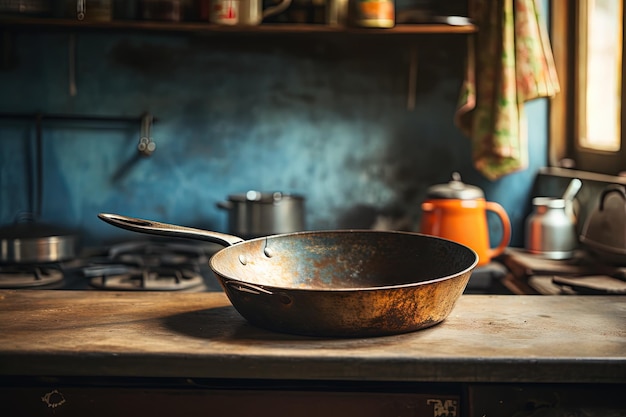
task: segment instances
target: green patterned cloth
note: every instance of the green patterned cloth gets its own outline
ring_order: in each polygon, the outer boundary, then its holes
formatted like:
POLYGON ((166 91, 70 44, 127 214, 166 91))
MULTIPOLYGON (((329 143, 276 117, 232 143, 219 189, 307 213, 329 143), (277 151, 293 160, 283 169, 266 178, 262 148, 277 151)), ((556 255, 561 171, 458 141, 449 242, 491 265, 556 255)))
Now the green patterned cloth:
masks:
POLYGON ((457 126, 472 140, 472 155, 475 167, 487 178, 493 180, 527 167, 528 149, 524 103, 535 98, 555 96, 560 90, 546 29, 539 15, 539 9, 534 0, 472 0, 470 4, 470 15, 479 28, 477 33, 470 36, 466 77, 462 88, 456 116, 457 126))

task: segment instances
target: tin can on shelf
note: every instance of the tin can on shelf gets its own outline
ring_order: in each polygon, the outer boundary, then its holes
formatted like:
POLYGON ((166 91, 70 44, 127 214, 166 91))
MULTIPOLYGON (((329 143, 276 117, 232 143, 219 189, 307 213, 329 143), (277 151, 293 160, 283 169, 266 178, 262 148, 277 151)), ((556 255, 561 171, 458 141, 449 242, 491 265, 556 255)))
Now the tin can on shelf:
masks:
POLYGON ((240 4, 240 0, 212 0, 209 17, 211 23, 222 25, 235 25, 239 24, 240 4))
POLYGON ((355 0, 355 24, 358 26, 374 28, 392 28, 395 24, 395 7, 394 0, 355 0))

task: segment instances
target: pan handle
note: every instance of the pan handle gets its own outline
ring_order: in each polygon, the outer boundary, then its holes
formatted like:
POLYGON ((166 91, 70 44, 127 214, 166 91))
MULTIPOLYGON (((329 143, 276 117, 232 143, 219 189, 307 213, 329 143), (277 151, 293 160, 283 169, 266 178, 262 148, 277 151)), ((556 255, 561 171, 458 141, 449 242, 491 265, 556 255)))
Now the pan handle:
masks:
POLYGON ((272 295, 272 292, 262 287, 247 283, 236 281, 225 281, 224 284, 232 289, 239 291, 257 295, 263 293, 263 294, 272 295))
POLYGON ((225 246, 230 246, 244 241, 242 238, 222 233, 164 223, 148 220, 124 216, 116 214, 101 213, 97 216, 102 220, 114 226, 131 231, 171 237, 177 237, 208 241, 225 246))
POLYGON ((224 280, 223 284, 231 289, 248 294, 259 295, 263 294, 268 295, 273 297, 272 299, 276 300, 288 307, 293 301, 292 297, 284 292, 273 292, 266 289, 260 286, 255 285, 238 281, 224 280))

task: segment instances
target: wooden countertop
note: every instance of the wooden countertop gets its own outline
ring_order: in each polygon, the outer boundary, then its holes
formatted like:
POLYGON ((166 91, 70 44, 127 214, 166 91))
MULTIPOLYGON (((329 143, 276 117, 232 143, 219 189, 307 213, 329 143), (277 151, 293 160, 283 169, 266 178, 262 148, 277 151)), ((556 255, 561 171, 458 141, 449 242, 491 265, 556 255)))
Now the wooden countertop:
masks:
POLYGON ((626 382, 626 298, 619 296, 507 296, 463 295, 448 318, 439 325, 412 333, 385 337, 353 339, 321 339, 276 333, 250 326, 234 309, 223 293, 152 293, 34 290, 0 290, 0 376, 126 376, 204 378, 247 378, 313 380, 427 381, 438 382, 626 382))

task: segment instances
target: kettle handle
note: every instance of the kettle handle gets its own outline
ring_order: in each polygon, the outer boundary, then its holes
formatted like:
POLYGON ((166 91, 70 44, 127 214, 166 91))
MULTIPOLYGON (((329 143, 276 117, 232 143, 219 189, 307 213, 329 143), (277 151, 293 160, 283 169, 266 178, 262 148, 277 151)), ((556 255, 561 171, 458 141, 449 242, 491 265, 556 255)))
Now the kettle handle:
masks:
POLYGON ((613 192, 618 192, 621 196, 623 198, 626 200, 626 191, 623 186, 615 184, 614 184, 607 186, 603 191, 600 198, 599 210, 601 211, 604 210, 605 199, 607 195, 613 192))
POLYGON ((502 224, 502 235, 501 239, 499 243, 496 247, 489 249, 489 258, 495 257, 503 253, 507 246, 509 245, 511 236, 511 224, 508 215, 504 209, 501 205, 495 202, 486 201, 486 209, 495 213, 499 218, 502 224))

